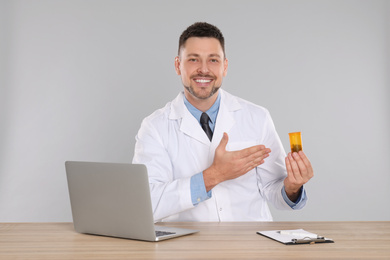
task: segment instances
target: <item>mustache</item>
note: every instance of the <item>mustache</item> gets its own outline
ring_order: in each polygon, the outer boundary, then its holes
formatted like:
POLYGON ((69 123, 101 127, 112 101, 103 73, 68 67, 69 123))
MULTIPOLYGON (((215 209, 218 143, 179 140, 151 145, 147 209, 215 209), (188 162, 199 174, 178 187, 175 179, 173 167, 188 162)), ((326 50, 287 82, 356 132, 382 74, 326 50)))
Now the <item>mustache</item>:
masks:
POLYGON ((191 76, 191 78, 202 77, 215 79, 216 77, 212 75, 208 74, 198 74, 191 76))

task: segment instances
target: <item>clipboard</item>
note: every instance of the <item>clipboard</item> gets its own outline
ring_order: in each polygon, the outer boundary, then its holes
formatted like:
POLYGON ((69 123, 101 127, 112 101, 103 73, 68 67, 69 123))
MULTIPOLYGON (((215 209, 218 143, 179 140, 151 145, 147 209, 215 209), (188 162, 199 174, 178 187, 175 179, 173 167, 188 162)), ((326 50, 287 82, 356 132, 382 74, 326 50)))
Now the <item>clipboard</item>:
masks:
POLYGON ((297 229, 295 230, 282 230, 262 231, 258 231, 257 234, 267 237, 273 240, 277 241, 286 245, 306 244, 325 243, 335 243, 332 239, 317 235, 318 234, 311 233, 302 229, 297 229))

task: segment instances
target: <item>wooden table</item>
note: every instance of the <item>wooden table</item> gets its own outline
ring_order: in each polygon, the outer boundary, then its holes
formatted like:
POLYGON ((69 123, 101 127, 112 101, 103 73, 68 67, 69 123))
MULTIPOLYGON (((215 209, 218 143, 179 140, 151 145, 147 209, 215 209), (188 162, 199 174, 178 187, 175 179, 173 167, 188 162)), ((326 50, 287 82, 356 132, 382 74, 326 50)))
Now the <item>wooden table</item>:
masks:
POLYGON ((99 236, 80 234, 74 231, 72 223, 0 223, 0 259, 301 259, 390 259, 390 221, 384 222, 245 222, 213 223, 192 222, 172 223, 162 223, 162 225, 175 226, 201 230, 195 234, 159 242, 147 242, 99 236), (285 245, 256 234, 260 230, 296 229, 301 228, 333 239, 335 243, 326 244, 302 245, 285 245))

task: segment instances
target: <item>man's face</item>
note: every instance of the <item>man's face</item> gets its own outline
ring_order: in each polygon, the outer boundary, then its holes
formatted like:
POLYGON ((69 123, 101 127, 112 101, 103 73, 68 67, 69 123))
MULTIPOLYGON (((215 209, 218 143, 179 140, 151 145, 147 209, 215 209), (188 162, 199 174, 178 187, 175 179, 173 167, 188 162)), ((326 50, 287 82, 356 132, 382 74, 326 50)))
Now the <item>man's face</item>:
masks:
POLYGON ((214 38, 196 37, 191 37, 186 41, 184 46, 180 49, 180 56, 176 57, 175 62, 175 68, 178 75, 181 75, 182 82, 187 92, 185 97, 192 99, 207 99, 215 94, 221 86, 222 84, 223 77, 226 76, 228 63, 225 57, 221 46, 218 40, 214 38))

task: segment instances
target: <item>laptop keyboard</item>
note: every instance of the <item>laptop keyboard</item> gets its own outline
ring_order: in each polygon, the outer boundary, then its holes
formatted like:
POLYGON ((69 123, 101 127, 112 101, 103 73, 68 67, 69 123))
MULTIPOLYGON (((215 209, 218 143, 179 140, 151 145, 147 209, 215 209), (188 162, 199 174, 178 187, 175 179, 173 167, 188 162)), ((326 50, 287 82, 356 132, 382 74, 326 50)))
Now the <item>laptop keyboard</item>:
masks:
POLYGON ((160 231, 155 231, 157 237, 168 235, 177 234, 174 232, 160 231))

